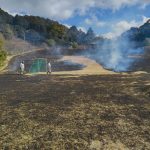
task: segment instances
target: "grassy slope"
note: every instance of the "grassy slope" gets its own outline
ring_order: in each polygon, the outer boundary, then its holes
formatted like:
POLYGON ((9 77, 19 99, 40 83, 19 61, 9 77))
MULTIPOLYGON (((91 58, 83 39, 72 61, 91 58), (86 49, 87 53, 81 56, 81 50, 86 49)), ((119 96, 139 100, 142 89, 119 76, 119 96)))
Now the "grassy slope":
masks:
POLYGON ((108 150, 111 149, 115 150, 118 149, 149 149, 150 145, 150 103, 149 99, 150 93, 150 87, 149 83, 150 79, 149 75, 127 75, 129 76, 119 75, 91 76, 80 77, 76 78, 64 76, 52 76, 50 77, 41 75, 33 77, 29 77, 13 75, 0 75, 0 113, 1 117, 0 124, 0 149, 4 148, 9 149, 36 149, 43 150, 56 149, 60 150, 67 149, 69 150, 76 149, 86 150, 94 148, 100 148, 108 150))

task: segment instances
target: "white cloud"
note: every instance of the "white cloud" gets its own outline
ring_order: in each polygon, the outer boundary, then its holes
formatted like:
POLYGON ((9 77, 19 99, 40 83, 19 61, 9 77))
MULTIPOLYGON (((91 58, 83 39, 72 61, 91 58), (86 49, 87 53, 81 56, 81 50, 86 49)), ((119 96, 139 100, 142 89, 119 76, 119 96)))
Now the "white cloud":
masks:
POLYGON ((129 21, 123 20, 116 23, 111 26, 112 30, 112 32, 109 32, 105 34, 103 34, 104 37, 109 38, 109 39, 114 38, 121 35, 122 33, 128 30, 132 27, 138 27, 142 25, 149 20, 147 19, 150 19, 150 18, 148 18, 144 16, 142 16, 142 20, 140 21, 134 21, 136 20, 129 21))
POLYGON ((68 24, 62 24, 68 28, 70 28, 72 26, 68 24))
POLYGON ((76 28, 79 30, 81 30, 86 33, 87 31, 88 30, 84 27, 81 26, 76 28))
POLYGON ((142 0, 141 3, 141 4, 140 8, 145 9, 148 4, 150 4, 150 0, 142 0))
POLYGON ((102 35, 102 36, 109 39, 113 39, 115 37, 115 33, 113 32, 109 32, 102 35))
MULTIPOLYGON (((87 31, 87 29, 85 27, 79 26, 76 28, 79 30, 81 30, 86 33, 87 31)), ((71 25, 67 24, 62 24, 69 28, 72 27, 71 25)))
POLYGON ((101 7, 102 8, 111 9, 115 11, 116 10, 120 9, 121 7, 130 6, 139 5, 139 6, 144 8, 145 7, 150 4, 150 0, 96 0, 97 6, 101 7))
POLYGON ((111 39, 112 38, 118 37, 119 36, 124 32, 128 30, 132 27, 134 27, 138 25, 138 23, 134 21, 129 22, 125 20, 118 22, 115 24, 111 26, 112 30, 113 31, 105 34, 104 35, 104 36, 111 39))
POLYGON ((92 20, 88 18, 87 19, 86 17, 85 22, 87 25, 92 25, 92 20))
POLYGON ((106 8, 114 10, 118 10, 120 8, 124 6, 132 5, 137 2, 135 1, 137 0, 118 0, 120 1, 116 0, 110 0, 112 1, 108 0, 102 1, 103 0, 100 1, 96 4, 100 7, 106 8))
POLYGON ((106 23, 102 21, 101 21, 94 15, 93 14, 90 18, 86 18, 84 22, 88 25, 91 25, 97 27, 103 27, 106 23))
POLYGON ((143 23, 147 22, 150 18, 145 16, 142 16, 143 20, 143 23))
POLYGON ((106 23, 102 21, 98 21, 97 23, 96 21, 96 25, 97 27, 101 27, 105 26, 106 23))
MULTIPOLYGON (((22 12, 26 12, 27 14, 38 15, 44 17, 55 19, 64 20, 62 19, 67 19, 71 17, 77 13, 80 15, 83 15, 91 8, 97 7, 98 8, 116 10, 120 9, 122 7, 127 6, 138 5, 144 7, 146 7, 149 3, 150 5, 150 0, 58 0, 60 1, 52 0, 0 0, 0 7, 6 10, 11 12, 15 12, 19 13, 22 12)), ((100 26, 103 24, 99 23, 100 26)))
POLYGON ((27 12, 28 14, 41 16, 44 17, 53 19, 57 19, 62 20, 67 19, 71 17, 77 13, 81 15, 85 14, 85 13, 89 8, 93 7, 93 3, 94 4, 92 0, 71 0, 58 0, 60 1, 52 0, 0 0, 0 7, 5 9, 6 10, 11 12, 15 12, 19 13, 22 12, 27 12))

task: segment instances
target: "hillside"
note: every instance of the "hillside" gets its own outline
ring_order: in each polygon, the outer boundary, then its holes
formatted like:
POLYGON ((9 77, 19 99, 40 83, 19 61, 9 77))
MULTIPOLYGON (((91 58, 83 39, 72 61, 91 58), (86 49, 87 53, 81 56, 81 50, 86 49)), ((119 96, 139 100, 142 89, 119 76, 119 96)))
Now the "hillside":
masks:
POLYGON ((148 20, 148 21, 138 28, 139 27, 133 27, 129 30, 125 32, 121 35, 122 38, 126 38, 130 40, 129 41, 135 42, 140 46, 149 46, 150 44, 150 20, 148 20))
POLYGON ((86 34, 82 30, 78 30, 76 26, 71 26, 73 27, 69 28, 63 25, 56 21, 51 20, 36 16, 26 16, 28 15, 22 16, 16 15, 15 17, 11 15, 4 11, 5 10, 0 9, 0 31, 6 39, 11 39, 15 36, 16 38, 20 38, 34 44, 37 44, 45 42, 46 43, 50 46, 57 44, 65 46, 66 45, 71 45, 72 43, 81 44, 85 44, 91 42, 95 37, 95 35, 92 29, 90 28, 86 34))

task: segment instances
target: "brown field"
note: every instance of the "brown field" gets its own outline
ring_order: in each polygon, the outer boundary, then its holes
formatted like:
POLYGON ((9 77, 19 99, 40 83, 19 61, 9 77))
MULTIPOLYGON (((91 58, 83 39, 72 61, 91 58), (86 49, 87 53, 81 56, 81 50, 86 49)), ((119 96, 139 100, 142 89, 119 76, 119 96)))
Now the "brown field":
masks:
POLYGON ((140 71, 132 73, 116 73, 107 70, 93 60, 80 56, 52 57, 48 51, 39 51, 14 57, 10 62, 8 66, 0 76, 0 145, 0 149, 5 150, 150 150, 150 74, 146 72, 140 71), (51 60, 53 73, 49 77, 46 73, 29 76, 23 75, 21 76, 10 70, 22 60, 26 63, 33 59, 42 57, 51 60), (75 65, 71 64, 67 65, 62 61, 72 61, 75 65))
POLYGON ((0 145, 0 149, 9 150, 88 150, 150 150, 150 74, 136 74, 125 75, 117 74, 80 76, 54 75, 49 76, 45 75, 29 76, 10 75, 2 74, 0 76, 0 145))

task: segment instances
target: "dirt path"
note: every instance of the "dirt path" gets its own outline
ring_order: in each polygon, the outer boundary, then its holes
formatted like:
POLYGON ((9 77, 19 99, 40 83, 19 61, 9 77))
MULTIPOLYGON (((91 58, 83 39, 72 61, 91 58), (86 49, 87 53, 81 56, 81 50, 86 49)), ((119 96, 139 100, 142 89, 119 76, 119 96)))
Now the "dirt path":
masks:
POLYGON ((83 56, 65 56, 59 61, 70 61, 74 63, 78 63, 83 65, 85 66, 82 70, 70 71, 55 72, 52 74, 64 74, 79 75, 79 74, 82 75, 92 75, 107 74, 116 74, 115 72, 104 69, 102 66, 95 61, 91 59, 87 58, 83 56))

